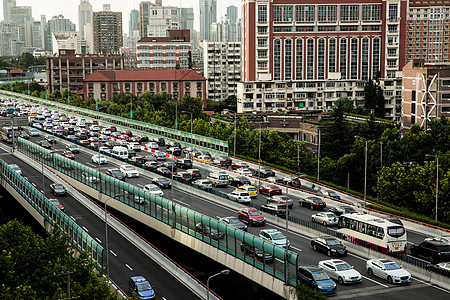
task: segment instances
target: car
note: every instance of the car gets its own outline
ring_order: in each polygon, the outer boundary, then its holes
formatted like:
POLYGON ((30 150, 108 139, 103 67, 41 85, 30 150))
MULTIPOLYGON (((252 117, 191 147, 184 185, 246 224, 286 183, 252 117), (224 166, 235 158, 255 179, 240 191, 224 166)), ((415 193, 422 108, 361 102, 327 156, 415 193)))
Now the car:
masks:
POLYGON ((66 145, 66 150, 71 152, 75 154, 78 153, 79 153, 79 147, 77 145, 73 144, 70 144, 66 145))
POLYGON ((321 236, 323 237, 318 237, 311 240, 311 245, 314 251, 320 251, 325 253, 329 256, 336 256, 340 255, 343 256, 347 255, 347 250, 346 248, 340 241, 333 237, 329 236, 321 236))
POLYGON ((221 222, 233 227, 240 230, 247 231, 247 227, 248 228, 243 222, 242 223, 238 217, 223 217, 219 219, 219 222, 221 222))
POLYGON ((62 157, 63 156, 67 158, 75 160, 73 159, 75 159, 75 155, 70 151, 63 151, 62 153, 62 157))
POLYGON ((276 203, 287 204, 288 206, 288 208, 292 208, 294 204, 294 202, 292 199, 285 195, 275 195, 268 198, 267 199, 267 203, 276 203))
POLYGON ((212 185, 210 181, 206 179, 198 179, 194 181, 193 180, 193 185, 197 186, 199 189, 206 190, 208 191, 212 189, 212 185))
POLYGON ((273 176, 266 178, 267 181, 278 184, 284 184, 284 182, 282 178, 280 177, 273 176))
POLYGON ((83 172, 81 178, 82 176, 82 180, 89 183, 96 184, 98 183, 98 178, 95 176, 86 172, 83 172))
POLYGON ((239 245, 241 250, 248 258, 248 256, 252 256, 258 260, 261 261, 269 262, 273 261, 273 255, 258 248, 254 246, 247 242, 243 242, 239 245))
POLYGON ((132 137, 133 136, 132 132, 129 130, 124 130, 120 133, 122 133, 122 135, 127 135, 125 136, 132 137))
POLYGON ((128 157, 129 159, 135 156, 137 156, 136 152, 134 152, 136 151, 132 149, 128 149, 128 157))
POLYGON ((159 146, 165 146, 165 139, 163 138, 158 138, 158 140, 156 141, 159 146))
POLYGON ((254 175, 261 178, 265 178, 275 176, 275 172, 271 169, 267 168, 263 167, 265 168, 257 169, 254 171, 254 175))
POLYGON ((344 261, 339 259, 333 259, 327 260, 319 261, 318 266, 322 269, 334 280, 341 284, 352 283, 360 283, 362 280, 362 275, 356 270, 351 265, 344 261))
POLYGON ((113 169, 108 169, 106 172, 106 174, 110 176, 119 180, 123 181, 125 180, 125 176, 123 174, 119 169, 115 168, 113 169))
POLYGON ((28 134, 32 137, 38 136, 40 135, 38 130, 34 128, 29 128, 28 130, 28 134))
POLYGON ((155 152, 156 157, 158 161, 165 161, 166 159, 167 158, 165 153, 160 151, 156 151, 158 152, 155 152))
POLYGON ((102 134, 107 135, 111 135, 112 132, 111 132, 110 128, 102 128, 101 131, 102 134))
POLYGON ((342 215, 343 214, 349 214, 358 213, 353 207, 349 206, 339 206, 335 207, 332 207, 331 206, 330 211, 334 213, 338 216, 342 215))
POLYGON ((308 207, 311 209, 315 209, 322 210, 326 207, 326 203, 321 198, 313 196, 309 196, 311 197, 301 198, 299 200, 299 205, 303 207, 308 207))
POLYGON ((175 161, 176 166, 183 169, 188 169, 192 168, 192 160, 188 159, 179 159, 175 161))
POLYGON ((135 142, 130 142, 127 144, 127 148, 130 150, 133 150, 138 152, 141 151, 141 147, 139 143, 135 142))
POLYGON ((192 180, 194 180, 201 179, 202 177, 202 176, 201 172, 197 169, 189 169, 185 172, 191 175, 192 180))
POLYGON ((55 195, 56 196, 62 196, 66 195, 66 191, 65 186, 59 183, 53 183, 51 184, 50 185, 50 189, 51 193, 55 195))
POLYGON ((139 172, 133 166, 129 165, 121 165, 119 168, 121 172, 122 172, 124 176, 128 178, 139 177, 139 172))
POLYGON ((324 294, 331 294, 335 293, 337 288, 336 284, 327 274, 324 270, 317 266, 307 265, 305 266, 299 266, 297 272, 297 276, 299 283, 309 286, 311 288, 324 294))
POLYGON ((145 166, 149 168, 150 169, 151 169, 155 170, 161 166, 157 161, 146 161, 144 165, 145 166))
POLYGON ((104 155, 100 155, 96 154, 95 156, 94 154, 91 158, 92 163, 99 164, 106 164, 107 162, 107 160, 105 156, 104 155))
POLYGON ((112 133, 117 131, 117 130, 116 126, 109 126, 108 128, 111 132, 112 133))
POLYGON ((61 204, 59 200, 54 198, 49 198, 51 199, 47 199, 59 209, 63 212, 65 211, 65 209, 63 205, 61 204))
POLYGON ((449 245, 450 245, 450 236, 437 236, 439 237, 427 238, 426 237, 425 241, 437 241, 445 243, 449 245))
POLYGON ((301 186, 301 181, 299 177, 287 176, 282 178, 285 185, 294 187, 296 188, 300 188, 301 186))
POLYGON ((204 163, 210 163, 211 161, 211 156, 205 155, 201 155, 195 158, 197 159, 197 160, 204 163))
POLYGON ((131 158, 130 161, 130 162, 134 162, 132 163, 139 165, 144 165, 145 161, 145 159, 141 156, 135 156, 131 158))
POLYGON ((236 189, 236 190, 232 192, 227 194, 228 199, 241 203, 250 203, 251 201, 251 199, 249 193, 245 191, 243 191, 236 189))
POLYGON ((426 240, 418 245, 414 244, 410 246, 410 251, 412 256, 423 258, 427 260, 432 264, 435 264, 441 262, 445 262, 450 261, 450 245, 445 242, 441 241, 433 240, 426 240))
POLYGON ((256 187, 251 185, 243 185, 238 188, 240 190, 242 190, 248 192, 251 198, 256 198, 257 196, 257 192, 258 192, 256 187))
POLYGON ((172 175, 174 176, 174 180, 176 180, 180 182, 186 183, 190 183, 192 180, 191 175, 185 172, 176 172, 172 175))
POLYGON ((145 147, 151 149, 155 149, 155 150, 159 149, 159 147, 158 143, 154 142, 150 142, 146 144, 145 147))
POLYGON ((232 162, 231 166, 233 170, 235 170, 241 168, 247 168, 248 170, 249 166, 246 162, 242 161, 237 161, 233 163, 232 162))
POLYGON ((68 140, 74 142, 78 140, 76 136, 72 134, 73 135, 67 135, 66 138, 68 140))
POLYGON ((20 131, 19 137, 26 139, 29 139, 30 137, 30 136, 27 132, 22 130, 23 131, 20 131))
POLYGON ((165 176, 170 176, 172 173, 168 168, 164 167, 159 167, 155 170, 158 172, 162 175, 165 176))
POLYGON ((9 167, 19 175, 22 175, 22 171, 20 167, 16 164, 10 164, 9 167))
POLYGON ((283 235, 279 230, 275 229, 262 229, 260 232, 259 237, 265 241, 267 241, 277 246, 285 248, 289 248, 290 244, 289 240, 287 240, 286 236, 283 235))
POLYGON ((158 186, 162 189, 168 189, 172 188, 171 183, 167 178, 163 177, 157 177, 152 180, 152 183, 156 184, 158 186))
POLYGON ((171 172, 175 172, 177 171, 177 167, 175 163, 170 161, 169 162, 165 162, 161 165, 163 166, 170 170, 171 172))
POLYGON ((201 223, 197 223, 195 227, 196 227, 196 232, 197 232, 212 239, 213 239, 217 240, 222 239, 225 237, 224 233, 220 232, 216 229, 209 227, 206 225, 201 223))
POLYGON ((51 144, 46 140, 42 140, 37 143, 42 147, 49 149, 51 148, 51 144))
POLYGON ((247 177, 243 176, 237 176, 239 175, 233 176, 229 176, 229 184, 233 186, 237 187, 245 185, 250 185, 251 183, 249 179, 247 177))
POLYGON ((325 190, 321 189, 320 188, 319 193, 325 196, 339 200, 341 199, 339 195, 336 192, 332 190, 325 190))
POLYGON ((390 283, 411 283, 411 274, 400 266, 397 263, 390 259, 371 259, 366 262, 366 268, 370 276, 376 276, 383 279, 388 281, 390 283))
POLYGON ((211 160, 211 164, 221 167, 226 168, 228 167, 228 163, 227 160, 220 158, 214 158, 211 160))
POLYGON ((162 197, 164 194, 163 192, 157 185, 153 184, 146 184, 143 189, 154 195, 162 197))
POLYGON ((80 144, 87 146, 90 146, 90 141, 85 139, 81 140, 80 139, 80 144))
POLYGON ((136 296, 138 300, 139 299, 151 299, 155 298, 155 292, 152 285, 145 277, 141 276, 131 276, 129 282, 129 293, 131 297, 136 296))
POLYGON ((56 138, 54 136, 50 135, 46 135, 45 138, 50 144, 55 144, 56 142, 56 138))
POLYGON ((281 195, 282 193, 282 192, 281 188, 275 185, 263 185, 265 186, 261 186, 259 191, 262 195, 263 194, 270 196, 277 195, 281 195))
POLYGON ((238 212, 238 217, 242 222, 246 223, 251 226, 254 225, 265 225, 266 221, 265 217, 262 215, 260 211, 254 208, 241 208, 238 212))
POLYGON ((177 157, 181 156, 181 149, 177 147, 168 147, 170 148, 166 149, 166 152, 173 155, 173 156, 177 156, 177 157))
POLYGON ((236 173, 247 176, 252 176, 252 172, 247 168, 238 168, 237 170, 236 168, 236 173))
POLYGON ((111 149, 109 147, 105 146, 100 146, 99 151, 102 153, 111 153, 111 149))
POLYGON ((286 205, 284 204, 271 203, 267 203, 260 206, 261 211, 263 211, 282 218, 285 218, 286 216, 287 211, 286 210, 286 205))
POLYGON ((338 218, 334 213, 330 212, 319 212, 317 213, 312 215, 311 217, 311 221, 314 222, 322 224, 325 226, 336 226, 338 223, 338 218))
POLYGON ((441 270, 444 270, 450 272, 450 262, 441 262, 443 263, 439 263, 434 266, 441 270))

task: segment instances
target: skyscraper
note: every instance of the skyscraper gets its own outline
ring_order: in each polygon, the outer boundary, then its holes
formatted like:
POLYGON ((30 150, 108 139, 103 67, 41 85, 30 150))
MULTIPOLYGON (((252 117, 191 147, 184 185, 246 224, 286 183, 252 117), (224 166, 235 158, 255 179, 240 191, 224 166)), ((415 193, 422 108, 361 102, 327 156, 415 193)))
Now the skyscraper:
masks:
POLYGON ((81 0, 80 4, 79 5, 79 13, 78 11, 79 17, 79 28, 81 35, 82 39, 86 39, 85 32, 85 25, 92 24, 92 6, 89 2, 89 0, 81 0))
POLYGON ((129 17, 129 35, 130 37, 133 36, 133 31, 137 30, 139 29, 138 25, 139 17, 139 11, 134 9, 132 10, 131 11, 129 17))
POLYGON ((122 14, 121 12, 114 12, 107 10, 108 11, 97 12, 93 12, 93 29, 94 49, 94 53, 101 53, 105 54, 118 53, 120 49, 123 45, 122 14))
POLYGON ((237 7, 232 5, 227 7, 227 15, 230 20, 230 23, 236 23, 238 18, 238 9, 237 7))
POLYGON ((194 24, 194 15, 193 8, 179 8, 179 28, 182 29, 190 29, 190 34, 192 40, 193 37, 193 33, 194 27, 193 22, 194 24))
POLYGON ((11 22, 11 7, 17 6, 16 5, 16 0, 3 0, 3 4, 4 22, 6 23, 11 22))
POLYGON ((210 30, 211 24, 217 21, 217 1, 215 0, 200 0, 200 38, 203 42, 204 40, 209 41, 210 39, 210 30))

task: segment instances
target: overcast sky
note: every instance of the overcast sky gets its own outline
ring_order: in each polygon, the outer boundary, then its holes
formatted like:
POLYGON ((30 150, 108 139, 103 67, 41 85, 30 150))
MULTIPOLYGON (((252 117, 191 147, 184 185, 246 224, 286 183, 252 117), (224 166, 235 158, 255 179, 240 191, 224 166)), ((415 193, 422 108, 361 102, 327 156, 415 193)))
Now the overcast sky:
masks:
MULTIPOLYGON (((78 6, 81 0, 16 0, 16 4, 19 6, 31 6, 34 20, 39 20, 42 14, 46 15, 47 20, 52 18, 54 16, 61 14, 77 25, 77 30, 79 30, 78 17, 78 6)), ((103 4, 111 4, 111 10, 115 12, 119 11, 122 12, 123 24, 123 29, 125 33, 128 33, 128 20, 129 14, 132 9, 139 9, 140 0, 89 0, 92 6, 94 11, 101 11, 103 7, 103 4)), ((162 5, 181 7, 194 7, 194 29, 199 30, 199 0, 162 0, 162 5)), ((217 18, 220 22, 220 17, 226 14, 226 7, 232 5, 237 6, 240 17, 240 0, 217 0, 217 18)), ((1 16, 0 18, 3 19, 3 5, 0 5, 1 16)), ((150 2, 155 2, 154 0, 150 0, 150 2)))

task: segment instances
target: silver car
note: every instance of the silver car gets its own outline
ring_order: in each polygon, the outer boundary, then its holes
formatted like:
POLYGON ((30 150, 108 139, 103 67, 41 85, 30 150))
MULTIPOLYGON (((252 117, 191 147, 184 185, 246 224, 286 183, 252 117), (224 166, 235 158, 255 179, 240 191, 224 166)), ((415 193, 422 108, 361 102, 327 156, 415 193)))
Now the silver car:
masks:
POLYGON ((312 222, 316 222, 324 225, 325 226, 336 226, 338 223, 338 218, 334 213, 330 212, 319 212, 317 213, 312 215, 311 218, 312 222))

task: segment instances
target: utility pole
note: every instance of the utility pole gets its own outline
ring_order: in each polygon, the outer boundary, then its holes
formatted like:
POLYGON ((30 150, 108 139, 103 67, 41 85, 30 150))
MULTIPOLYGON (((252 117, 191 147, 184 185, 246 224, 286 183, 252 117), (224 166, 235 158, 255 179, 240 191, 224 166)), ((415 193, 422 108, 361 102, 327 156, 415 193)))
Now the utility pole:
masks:
POLYGON ((69 272, 70 271, 63 273, 54 275, 57 276, 67 276, 67 285, 66 298, 67 300, 72 299, 76 299, 80 297, 76 296, 78 297, 71 297, 71 293, 70 278, 70 274, 76 273, 74 272, 69 272))

